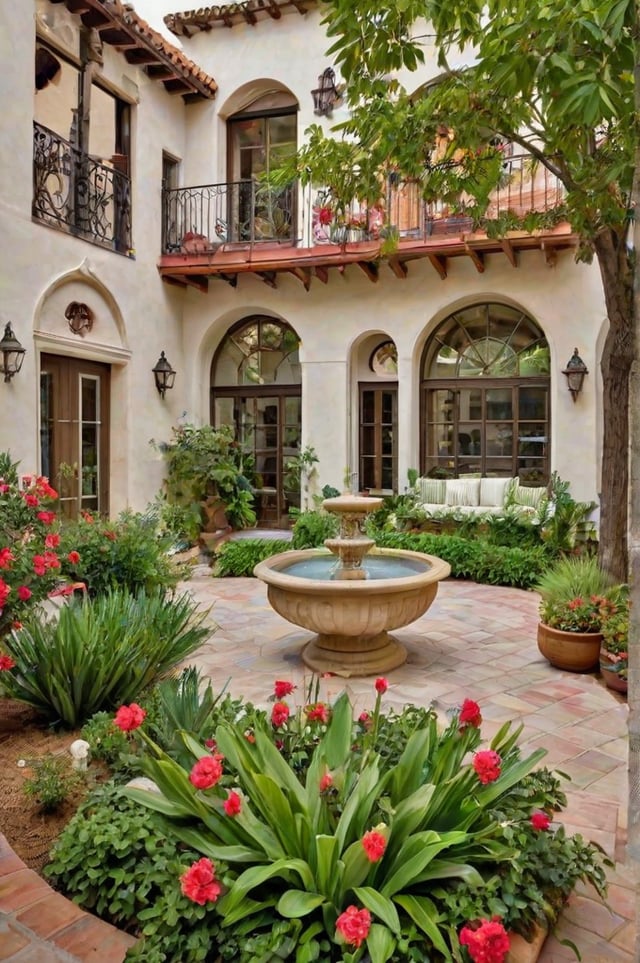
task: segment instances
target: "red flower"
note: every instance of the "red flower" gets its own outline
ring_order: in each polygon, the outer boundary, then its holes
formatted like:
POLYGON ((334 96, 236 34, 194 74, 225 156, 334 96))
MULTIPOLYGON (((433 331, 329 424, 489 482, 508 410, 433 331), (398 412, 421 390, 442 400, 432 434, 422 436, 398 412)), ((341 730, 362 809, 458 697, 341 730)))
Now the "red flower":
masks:
POLYGON ((462 704, 459 716, 459 724, 461 728, 468 726, 478 728, 482 722, 482 718, 479 705, 474 701, 469 699, 465 699, 462 704))
POLYGON ((530 820, 532 826, 535 830, 542 831, 548 830, 551 823, 551 820, 547 813, 543 811, 536 811, 531 815, 530 820))
POLYGON ((282 702, 276 702, 273 707, 271 717, 272 726, 278 727, 285 724, 290 714, 290 710, 286 703, 282 702))
POLYGON ((318 223, 323 226, 326 226, 330 224, 333 218, 333 213, 330 207, 322 206, 317 209, 317 213, 318 223))
POLYGON ((26 585, 22 585, 17 588, 17 593, 18 597, 21 601, 26 602, 32 595, 31 591, 26 585))
POLYGON ((208 858, 203 857, 189 868, 180 878, 182 894, 200 905, 210 902, 215 902, 220 894, 221 886, 215 877, 215 866, 208 858))
POLYGON ((244 734, 245 739, 252 744, 256 742, 254 733, 250 730, 246 730, 244 734))
POLYGON ((77 565, 80 560, 80 555, 77 551, 73 550, 69 552, 67 557, 69 562, 73 565, 77 565))
POLYGON ((308 722, 317 721, 323 724, 327 724, 329 717, 329 713, 328 708, 325 703, 321 702, 305 707, 308 722))
POLYGON ((319 784, 319 789, 320 793, 324 793, 333 786, 333 777, 330 772, 326 772, 322 777, 319 784))
POLYGON ((81 515, 84 521, 90 524, 94 524, 94 519, 92 515, 88 512, 87 511, 83 511, 82 510, 81 515))
POLYGON ((473 766, 481 783, 486 784, 494 781, 500 776, 501 768, 501 758, 498 753, 493 750, 484 750, 476 753, 473 760, 473 766))
POLYGON ((11 590, 10 586, 0 578, 0 610, 5 607, 6 602, 11 590))
POLYGON ((231 789, 223 805, 225 812, 228 816, 233 817, 240 813, 242 804, 241 798, 238 793, 231 789))
POLYGON ((355 946, 357 949, 367 939, 371 925, 371 915, 367 909, 358 910, 357 906, 351 905, 339 916, 336 922, 336 929, 342 936, 346 943, 355 946))
POLYGON ((291 681, 277 680, 276 679, 274 687, 274 692, 276 699, 280 700, 293 692, 296 687, 291 681))
POLYGON ((116 533, 112 530, 107 530, 104 532, 104 536, 108 539, 112 541, 116 541, 117 537, 116 533))
POLYGON ((51 511, 41 511, 37 513, 37 519, 44 523, 46 525, 51 525, 54 521, 56 517, 55 513, 51 511))
POLYGON ((46 574, 47 568, 44 556, 40 555, 34 555, 32 561, 34 573, 38 576, 42 576, 46 574))
POLYGON ((114 718, 114 724, 124 732, 132 731, 138 728, 142 723, 146 715, 146 710, 142 709, 137 703, 131 703, 129 706, 123 705, 117 711, 114 718))
POLYGON ((16 664, 14 660, 8 655, 4 654, 0 654, 0 671, 6 671, 12 669, 16 664))
POLYGON ((49 551, 45 551, 44 556, 44 563, 48 569, 55 568, 60 568, 60 562, 58 556, 53 552, 49 551))
POLYGON ((503 963, 509 950, 510 943, 508 934, 499 919, 489 920, 481 919, 479 924, 465 925, 460 932, 459 941, 462 946, 466 946, 473 963, 503 963))
POLYGON ((27 493, 23 495, 24 499, 26 505, 30 507, 37 507, 39 504, 39 500, 37 496, 33 494, 27 493))
POLYGON ((56 533, 50 533, 45 537, 45 541, 44 543, 46 548, 53 549, 58 547, 60 543, 60 535, 56 533))
POLYGON ((222 762, 223 756, 218 753, 212 756, 207 756, 203 757, 196 762, 192 768, 189 777, 190 782, 198 789, 205 790, 210 788, 217 784, 221 777, 223 772, 222 762))
POLYGON ((386 839, 380 832, 373 830, 364 834, 362 841, 362 845, 370 862, 378 862, 384 854, 386 847, 386 839))
POLYGON ((9 548, 5 547, 6 548, 0 549, 0 569, 6 569, 10 568, 10 562, 15 561, 15 557, 9 548))
POLYGON ((383 695, 388 689, 388 680, 384 677, 380 677, 375 680, 375 688, 378 694, 383 695))
POLYGON ((211 738, 212 739, 206 739, 204 742, 205 747, 211 751, 215 750, 217 747, 217 743, 215 739, 211 738))

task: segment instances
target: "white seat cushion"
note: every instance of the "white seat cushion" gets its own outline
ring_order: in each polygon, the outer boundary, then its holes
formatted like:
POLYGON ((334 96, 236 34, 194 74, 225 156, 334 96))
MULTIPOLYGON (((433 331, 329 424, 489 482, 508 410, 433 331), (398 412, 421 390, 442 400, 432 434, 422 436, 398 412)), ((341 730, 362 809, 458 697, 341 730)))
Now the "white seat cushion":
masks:
POLYGON ((503 507, 506 499, 507 492, 513 484, 513 479, 496 477, 494 478, 481 478, 480 497, 480 505, 503 507))

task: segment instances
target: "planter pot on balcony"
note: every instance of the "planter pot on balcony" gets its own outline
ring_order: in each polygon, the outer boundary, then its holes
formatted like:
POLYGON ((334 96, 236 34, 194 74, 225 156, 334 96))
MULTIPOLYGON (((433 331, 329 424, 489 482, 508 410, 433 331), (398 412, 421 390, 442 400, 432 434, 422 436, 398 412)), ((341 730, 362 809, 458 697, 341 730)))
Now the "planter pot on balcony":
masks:
POLYGON ((593 671, 598 667, 602 637, 601 633, 586 633, 568 632, 553 628, 541 622, 538 626, 537 642, 539 650, 552 665, 558 668, 574 672, 588 672, 593 671))

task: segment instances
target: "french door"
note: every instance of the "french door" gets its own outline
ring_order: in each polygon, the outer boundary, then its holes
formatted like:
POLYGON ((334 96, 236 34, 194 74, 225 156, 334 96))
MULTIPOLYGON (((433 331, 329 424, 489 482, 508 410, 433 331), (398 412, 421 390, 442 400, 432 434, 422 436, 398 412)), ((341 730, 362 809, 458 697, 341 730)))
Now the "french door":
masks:
POLYGON ((82 511, 109 513, 109 421, 110 365, 53 355, 41 354, 40 413, 41 470, 60 494, 60 510, 65 517, 77 518, 82 511))
POLYGON ((359 399, 359 488, 388 493, 397 492, 397 384, 393 383, 370 385, 360 383, 359 399))

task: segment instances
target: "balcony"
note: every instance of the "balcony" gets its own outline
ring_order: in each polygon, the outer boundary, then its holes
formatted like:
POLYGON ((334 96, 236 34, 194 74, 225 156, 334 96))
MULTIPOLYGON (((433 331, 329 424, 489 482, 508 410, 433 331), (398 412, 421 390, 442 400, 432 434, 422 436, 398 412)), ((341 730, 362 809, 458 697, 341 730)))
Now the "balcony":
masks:
MULTIPOLYGON (((577 240, 565 222, 533 233, 519 229, 494 239, 483 225, 475 225, 468 211, 472 199, 461 196, 452 208, 442 202, 424 202, 420 182, 389 180, 384 198, 374 206, 355 201, 346 209, 338 210, 329 192, 318 191, 312 200, 310 191, 296 185, 277 190, 256 182, 246 181, 164 190, 163 195, 163 240, 159 271, 166 282, 206 289, 210 278, 220 278, 235 286, 241 273, 253 273, 275 288, 278 273, 292 273, 308 288, 313 276, 326 284, 332 266, 342 271, 351 263, 360 267, 371 281, 378 280, 380 260, 384 258, 396 276, 406 278, 410 261, 427 258, 442 279, 446 277, 449 257, 469 257, 479 272, 485 271, 485 254, 500 253, 516 268, 519 250, 541 249, 548 263, 553 263, 559 249, 573 247, 577 240)), ((492 195, 485 217, 487 222, 512 214, 518 217, 555 210, 563 204, 564 191, 560 181, 544 167, 532 168, 528 154, 506 157, 500 185, 492 195)))
POLYGON ((127 173, 119 168, 126 166, 127 158, 117 154, 107 163, 80 151, 69 142, 41 124, 34 123, 32 217, 38 221, 124 255, 131 255, 131 182, 127 173))

